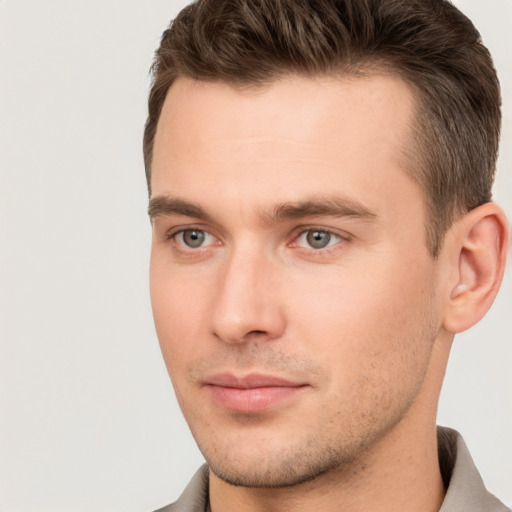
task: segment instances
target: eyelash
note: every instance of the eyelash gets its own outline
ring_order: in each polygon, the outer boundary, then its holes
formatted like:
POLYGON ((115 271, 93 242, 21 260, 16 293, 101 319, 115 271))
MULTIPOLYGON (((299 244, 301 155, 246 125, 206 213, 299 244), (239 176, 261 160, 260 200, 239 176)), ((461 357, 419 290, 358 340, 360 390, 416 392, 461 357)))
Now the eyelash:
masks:
MULTIPOLYGON (((218 239, 209 231, 204 227, 196 225, 190 225, 188 226, 180 226, 179 228, 175 228, 170 230, 165 234, 164 241, 168 243, 172 242, 177 245, 178 243, 176 239, 179 235, 184 233, 188 231, 199 231, 207 234, 211 236, 216 239, 218 239)), ((194 248, 189 247, 188 249, 192 251, 197 251, 206 247, 200 246, 202 247, 194 248)), ((186 244, 180 243, 181 246, 186 244)))
MULTIPOLYGON (((298 250, 305 251, 315 254, 326 253, 332 251, 335 247, 341 243, 350 241, 350 236, 322 227, 309 226, 299 228, 292 237, 291 242, 287 243, 287 247, 296 247, 298 250), (339 240, 334 243, 321 248, 305 247, 297 245, 299 238, 313 232, 318 232, 327 234, 328 236, 337 238, 339 240)), ((181 251, 194 252, 198 252, 216 244, 209 244, 205 246, 200 246, 196 248, 186 246, 186 243, 176 241, 178 236, 188 231, 199 231, 205 233, 218 241, 218 238, 202 226, 194 225, 190 225, 172 229, 165 234, 164 241, 168 243, 173 242, 176 250, 181 251)))
POLYGON ((324 254, 333 250, 341 243, 349 241, 349 236, 329 229, 324 227, 314 226, 309 226, 307 227, 301 227, 299 232, 294 236, 289 246, 296 247, 300 250, 302 250, 318 254, 324 254), (334 243, 330 245, 330 239, 327 246, 320 248, 298 246, 298 240, 309 233, 313 233, 315 232, 324 233, 330 237, 334 237, 338 240, 334 243))

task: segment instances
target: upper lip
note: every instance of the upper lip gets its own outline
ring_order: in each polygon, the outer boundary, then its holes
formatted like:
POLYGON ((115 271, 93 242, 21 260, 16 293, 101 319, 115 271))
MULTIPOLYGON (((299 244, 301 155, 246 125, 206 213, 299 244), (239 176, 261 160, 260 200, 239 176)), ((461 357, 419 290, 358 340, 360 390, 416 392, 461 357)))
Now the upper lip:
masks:
POLYGON ((210 385, 230 388, 247 389, 269 387, 297 387, 304 386, 305 383, 293 381, 277 376, 253 373, 241 376, 228 373, 219 373, 207 378, 205 384, 210 385))

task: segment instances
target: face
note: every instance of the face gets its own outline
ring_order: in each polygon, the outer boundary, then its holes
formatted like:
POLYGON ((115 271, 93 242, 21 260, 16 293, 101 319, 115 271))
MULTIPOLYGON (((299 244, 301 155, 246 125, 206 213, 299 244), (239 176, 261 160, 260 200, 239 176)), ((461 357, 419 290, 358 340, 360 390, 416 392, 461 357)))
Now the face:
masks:
POLYGON ((402 152, 414 114, 411 90, 396 77, 376 76, 365 78, 308 79, 288 77, 260 90, 236 90, 223 83, 202 83, 180 78, 169 90, 159 123, 154 148, 151 209, 153 232, 151 267, 151 298, 159 341, 183 413, 200 448, 215 475, 231 483, 247 486, 282 486, 296 484, 326 472, 349 466, 409 418, 420 396, 438 326, 435 265, 426 248, 423 201, 419 189, 404 170, 402 152))

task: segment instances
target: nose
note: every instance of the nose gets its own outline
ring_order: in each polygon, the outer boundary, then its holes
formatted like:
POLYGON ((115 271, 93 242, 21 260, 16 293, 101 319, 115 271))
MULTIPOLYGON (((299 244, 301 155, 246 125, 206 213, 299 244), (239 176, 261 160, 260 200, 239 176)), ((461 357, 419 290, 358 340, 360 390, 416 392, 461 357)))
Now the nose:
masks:
POLYGON ((214 299, 212 326, 213 332, 216 337, 227 343, 244 343, 250 340, 257 341, 275 340, 284 334, 286 324, 283 309, 280 298, 280 273, 274 264, 262 255, 251 254, 245 253, 232 254, 225 264, 217 283, 217 292, 214 299))

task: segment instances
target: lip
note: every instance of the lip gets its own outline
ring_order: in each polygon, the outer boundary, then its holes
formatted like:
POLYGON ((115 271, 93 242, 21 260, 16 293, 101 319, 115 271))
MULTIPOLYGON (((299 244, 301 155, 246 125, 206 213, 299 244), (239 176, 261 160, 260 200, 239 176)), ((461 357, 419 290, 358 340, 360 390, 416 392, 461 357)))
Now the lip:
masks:
POLYGON ((204 382, 213 400, 222 407, 232 411, 250 414, 258 413, 277 406, 283 402, 292 398, 309 386, 301 382, 296 382, 277 376, 258 374, 239 376, 227 373, 213 375, 204 382))

